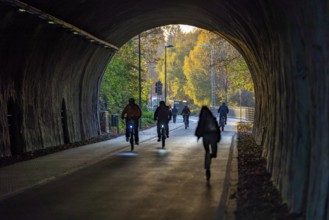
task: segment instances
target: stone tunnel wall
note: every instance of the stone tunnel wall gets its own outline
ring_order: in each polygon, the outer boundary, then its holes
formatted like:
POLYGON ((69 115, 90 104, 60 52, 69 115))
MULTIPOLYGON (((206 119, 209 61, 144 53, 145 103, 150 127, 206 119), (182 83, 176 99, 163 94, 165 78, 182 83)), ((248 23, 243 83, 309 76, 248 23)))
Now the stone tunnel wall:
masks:
POLYGON ((241 51, 247 61, 253 77, 256 95, 256 111, 254 133, 258 144, 264 147, 263 155, 267 160, 267 167, 272 176, 273 183, 279 189, 291 212, 300 214, 302 219, 329 219, 329 146, 328 138, 329 122, 329 67, 328 45, 329 39, 329 20, 325 13, 329 5, 324 1, 311 2, 307 1, 298 2, 294 1, 285 2, 281 0, 271 4, 265 1, 251 3, 247 2, 227 2, 224 9, 231 12, 225 15, 225 22, 217 22, 222 25, 228 23, 235 28, 223 27, 226 31, 223 36, 227 39, 241 51))
POLYGON ((90 138, 98 134, 97 106, 98 82, 111 55, 111 51, 96 45, 57 26, 51 25, 46 22, 25 13, 19 13, 11 8, 0 8, 0 32, 2 36, 0 43, 0 100, 1 104, 0 113, 0 156, 3 157, 53 146, 61 145, 65 143, 62 124, 62 105, 64 99, 65 105, 68 142, 74 142, 90 138), (16 128, 12 140, 10 139, 8 123, 8 108, 12 111, 15 118, 13 124, 16 128), (13 150, 10 145, 16 145, 13 150), (7 106, 8 104, 14 107, 7 106))

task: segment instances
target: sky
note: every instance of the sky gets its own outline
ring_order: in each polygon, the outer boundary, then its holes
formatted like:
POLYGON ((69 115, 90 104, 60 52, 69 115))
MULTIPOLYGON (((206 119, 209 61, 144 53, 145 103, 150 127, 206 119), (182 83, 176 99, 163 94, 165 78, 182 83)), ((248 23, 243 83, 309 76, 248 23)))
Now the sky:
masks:
POLYGON ((195 28, 197 27, 186 25, 180 25, 180 26, 182 30, 182 31, 186 33, 186 32, 190 32, 195 28))

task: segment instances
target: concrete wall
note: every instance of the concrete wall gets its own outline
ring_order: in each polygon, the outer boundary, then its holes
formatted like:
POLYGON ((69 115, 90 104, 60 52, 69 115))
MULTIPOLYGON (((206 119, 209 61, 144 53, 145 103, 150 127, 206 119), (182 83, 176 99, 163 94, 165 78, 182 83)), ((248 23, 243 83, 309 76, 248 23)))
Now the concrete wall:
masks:
POLYGON ((97 116, 97 85, 111 54, 109 50, 104 49, 68 32, 63 31, 58 27, 41 21, 37 18, 22 13, 18 13, 10 7, 6 8, 0 7, 0 30, 1 34, 0 55, 0 99, 1 103, 0 114, 0 156, 10 156, 12 152, 7 118, 8 100, 12 99, 17 109, 15 114, 17 130, 16 139, 21 139, 14 147, 20 152, 31 151, 48 147, 64 144, 64 140, 61 116, 62 102, 65 100, 69 141, 74 142, 86 139, 97 135, 99 131, 97 116))

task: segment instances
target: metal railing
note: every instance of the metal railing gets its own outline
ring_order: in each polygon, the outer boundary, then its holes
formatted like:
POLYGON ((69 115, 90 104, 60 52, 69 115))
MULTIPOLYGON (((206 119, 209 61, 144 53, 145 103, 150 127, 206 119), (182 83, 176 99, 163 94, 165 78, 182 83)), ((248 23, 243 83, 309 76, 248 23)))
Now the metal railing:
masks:
POLYGON ((254 122, 255 108, 249 107, 234 107, 229 109, 229 113, 228 116, 230 117, 237 118, 242 120, 246 120, 252 122, 254 122))

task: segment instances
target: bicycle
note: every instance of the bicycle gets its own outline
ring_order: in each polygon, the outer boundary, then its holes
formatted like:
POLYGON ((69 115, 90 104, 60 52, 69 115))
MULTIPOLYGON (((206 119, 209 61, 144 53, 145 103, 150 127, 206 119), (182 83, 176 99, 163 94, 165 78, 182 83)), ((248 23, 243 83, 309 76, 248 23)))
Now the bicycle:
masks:
POLYGON ((165 146, 166 132, 166 131, 164 123, 161 123, 160 127, 161 125, 160 133, 161 137, 160 135, 162 142, 162 150, 165 146))
POLYGON ((129 135, 129 139, 131 147, 131 151, 135 150, 134 149, 134 134, 135 136, 134 131, 135 129, 134 128, 135 124, 134 126, 134 122, 135 121, 131 120, 126 123, 128 123, 129 135))
POLYGON ((222 131, 224 131, 225 123, 225 116, 221 116, 220 119, 219 127, 220 127, 222 131))

